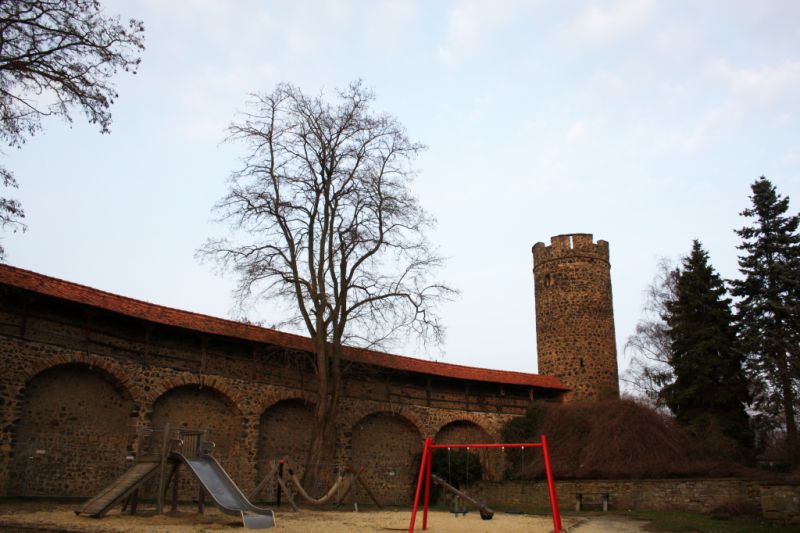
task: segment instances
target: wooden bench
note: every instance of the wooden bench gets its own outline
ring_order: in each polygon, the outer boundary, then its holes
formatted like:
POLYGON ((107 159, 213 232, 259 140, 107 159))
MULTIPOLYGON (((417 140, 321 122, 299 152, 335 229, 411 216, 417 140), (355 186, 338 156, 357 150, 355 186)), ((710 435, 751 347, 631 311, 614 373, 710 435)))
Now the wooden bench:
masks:
POLYGON ((598 492, 594 493, 575 493, 576 498, 575 501, 576 501, 575 508, 577 512, 580 512, 586 503, 602 503, 602 509, 604 512, 608 511, 609 504, 610 500, 610 493, 606 492, 598 492), (590 499, 595 499, 595 497, 599 497, 601 501, 599 502, 584 502, 584 497, 589 495, 590 499))

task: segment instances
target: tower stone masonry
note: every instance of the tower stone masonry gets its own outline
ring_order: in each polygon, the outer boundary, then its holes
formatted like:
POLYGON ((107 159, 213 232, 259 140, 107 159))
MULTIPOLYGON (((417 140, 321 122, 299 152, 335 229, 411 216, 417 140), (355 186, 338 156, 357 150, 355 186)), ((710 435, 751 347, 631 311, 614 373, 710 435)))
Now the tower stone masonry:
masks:
POLYGON ((595 400, 619 397, 618 371, 610 273, 609 243, 601 239, 594 243, 592 234, 565 234, 552 237, 549 247, 540 242, 533 246, 536 323, 539 374, 555 376, 573 390, 566 397, 566 401, 595 400))

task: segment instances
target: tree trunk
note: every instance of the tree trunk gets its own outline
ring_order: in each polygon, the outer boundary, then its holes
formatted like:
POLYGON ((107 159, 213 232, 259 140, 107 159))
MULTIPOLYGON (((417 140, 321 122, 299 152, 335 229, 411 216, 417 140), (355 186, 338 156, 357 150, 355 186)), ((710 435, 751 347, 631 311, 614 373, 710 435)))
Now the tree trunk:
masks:
POLYGON ((790 371, 786 352, 782 352, 777 359, 777 364, 780 376, 782 403, 786 428, 786 435, 787 457, 789 463, 793 466, 798 465, 798 431, 794 413, 794 408, 795 400, 791 374, 790 371))
POLYGON ((325 457, 328 447, 334 445, 331 441, 331 429, 335 416, 338 403, 340 384, 340 372, 338 366, 338 356, 331 360, 331 348, 328 344, 323 342, 317 349, 318 392, 315 413, 315 420, 305 464, 306 468, 302 478, 304 482, 314 483, 319 479, 320 465, 325 457))
POLYGON ((315 412, 315 422, 312 432, 311 439, 305 463, 306 468, 303 477, 303 481, 309 480, 313 484, 319 477, 320 464, 325 454, 326 442, 326 435, 328 431, 330 412, 328 408, 328 399, 319 396, 315 412))

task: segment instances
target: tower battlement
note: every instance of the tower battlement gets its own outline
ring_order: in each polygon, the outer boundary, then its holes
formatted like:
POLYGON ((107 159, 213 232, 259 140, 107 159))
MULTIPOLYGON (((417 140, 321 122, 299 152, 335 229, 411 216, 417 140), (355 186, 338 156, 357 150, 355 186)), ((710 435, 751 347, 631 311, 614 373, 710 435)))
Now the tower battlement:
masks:
POLYGON ((593 235, 588 233, 576 233, 574 234, 564 234, 551 237, 551 245, 546 245, 541 242, 535 244, 532 249, 534 260, 534 269, 551 261, 573 257, 574 258, 581 257, 599 259, 609 263, 609 243, 604 240, 593 241, 593 235))

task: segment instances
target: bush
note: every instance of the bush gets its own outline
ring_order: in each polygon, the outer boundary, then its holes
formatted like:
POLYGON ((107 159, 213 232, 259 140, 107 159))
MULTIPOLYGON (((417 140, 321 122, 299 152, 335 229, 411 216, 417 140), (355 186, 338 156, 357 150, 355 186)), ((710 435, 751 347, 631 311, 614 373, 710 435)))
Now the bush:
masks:
MULTIPOLYGON (((723 477, 741 475, 750 471, 740 463, 744 460, 736 442, 722 434, 720 429, 711 424, 698 428, 682 428, 672 418, 649 407, 630 400, 610 400, 596 403, 537 403, 532 406, 525 416, 509 421, 502 430, 503 440, 524 441, 538 440, 542 434, 546 435, 554 474, 557 478, 640 478, 710 476, 723 477)), ((545 475, 542 454, 537 453, 524 459, 518 450, 507 450, 507 478, 541 478, 545 475)))

